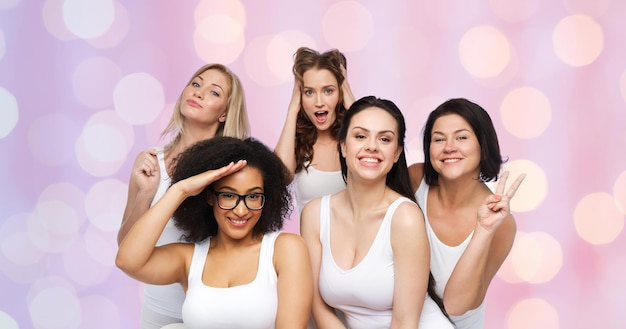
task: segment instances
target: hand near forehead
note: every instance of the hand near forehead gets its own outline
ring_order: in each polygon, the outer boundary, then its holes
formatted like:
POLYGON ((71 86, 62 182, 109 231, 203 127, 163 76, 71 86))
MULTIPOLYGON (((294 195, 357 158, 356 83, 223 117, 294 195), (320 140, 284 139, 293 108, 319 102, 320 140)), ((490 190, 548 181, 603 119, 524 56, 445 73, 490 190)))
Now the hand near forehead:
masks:
POLYGON ((526 176, 525 174, 521 174, 511 185, 505 194, 504 190, 509 173, 508 171, 503 173, 498 182, 495 193, 488 196, 478 209, 478 224, 486 230, 495 232, 495 231, 499 226, 510 214, 510 201, 514 196, 518 188, 526 176))
POLYGON ((177 182, 176 184, 179 185, 183 193, 188 196, 194 196, 200 193, 210 184, 222 178, 238 171, 244 167, 248 163, 244 160, 240 160, 233 163, 233 162, 221 168, 212 170, 208 170, 204 172, 177 182))

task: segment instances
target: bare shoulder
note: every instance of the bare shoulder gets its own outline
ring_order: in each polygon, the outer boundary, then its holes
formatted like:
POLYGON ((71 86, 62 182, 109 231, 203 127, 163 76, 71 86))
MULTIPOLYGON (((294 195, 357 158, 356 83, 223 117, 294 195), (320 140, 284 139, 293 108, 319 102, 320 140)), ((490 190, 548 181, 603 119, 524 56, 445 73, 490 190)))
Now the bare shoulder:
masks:
POLYGON ((301 246, 305 246, 303 238, 299 235, 292 233, 285 232, 281 232, 276 239, 275 246, 275 250, 282 249, 286 249, 297 248, 301 246))
POLYGON ((423 214, 419 206, 415 203, 411 201, 412 202, 402 202, 397 208, 393 215, 392 225, 392 229, 396 230, 410 230, 421 229, 424 225, 424 219, 423 214))
POLYGON ((320 214, 321 198, 319 197, 313 199, 304 206, 300 215, 300 230, 301 234, 305 234, 307 232, 319 230, 319 218, 320 214))
POLYGON ((277 270, 279 270, 285 266, 289 267, 303 261, 308 262, 309 259, 308 250, 303 238, 296 234, 284 232, 281 232, 277 238, 276 238, 274 250, 274 260, 277 270))
POLYGON ((321 197, 316 197, 307 203, 303 208, 301 216, 302 217, 306 216, 309 217, 312 215, 315 216, 313 215, 319 214, 319 210, 321 203, 321 197))

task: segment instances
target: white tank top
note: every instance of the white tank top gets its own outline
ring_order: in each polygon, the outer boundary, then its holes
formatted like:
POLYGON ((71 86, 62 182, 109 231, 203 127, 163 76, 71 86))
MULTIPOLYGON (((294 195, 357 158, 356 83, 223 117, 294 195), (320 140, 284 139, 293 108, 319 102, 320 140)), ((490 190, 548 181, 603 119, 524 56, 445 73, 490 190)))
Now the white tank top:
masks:
MULTIPOLYGON (((349 270, 343 270, 336 264, 332 255, 330 244, 330 196, 324 196, 321 201, 320 216, 320 239, 322 246, 322 259, 319 278, 319 288, 321 296, 329 306, 340 310, 344 313, 349 329, 365 329, 388 328, 391 322, 393 302, 394 280, 394 258, 391 242, 391 221, 397 207, 404 202, 412 202, 409 198, 399 197, 389 206, 373 242, 368 252, 361 262, 349 270)), ((432 299, 426 295, 419 324, 420 328, 453 329, 452 325, 444 316, 432 299)))
POLYGON ((341 171, 322 171, 318 170, 312 166, 309 166, 308 169, 304 169, 296 174, 294 179, 296 200, 298 207, 298 215, 300 214, 304 206, 310 201, 315 198, 335 193, 346 188, 346 186, 342 176, 341 171))
MULTIPOLYGON (((185 298, 185 294, 180 283, 165 285, 156 285, 144 284, 144 296, 143 300, 144 306, 157 313, 180 319, 182 319, 181 309, 185 298)), ((163 196, 171 184, 171 180, 166 169, 164 158, 164 150, 162 146, 157 149, 157 156, 161 177, 158 188, 151 205, 152 206, 163 196)), ((174 242, 179 242, 183 232, 176 228, 172 219, 170 218, 156 244, 158 246, 174 242)))
POLYGON ((257 274, 252 282, 244 285, 227 288, 216 288, 205 285, 202 281, 202 275, 210 245, 210 238, 200 243, 195 244, 194 252, 189 271, 189 279, 186 299, 183 306, 183 321, 186 329, 225 328, 246 328, 274 329, 278 305, 277 276, 273 263, 274 243, 280 232, 273 232, 265 234, 261 244, 257 274))
MULTIPOLYGON (((449 246, 440 241, 430 225, 427 214, 427 200, 429 187, 422 178, 422 180, 415 195, 417 202, 423 212, 425 220, 427 233, 430 245, 431 255, 431 272, 436 282, 436 291, 439 296, 443 296, 444 291, 448 281, 457 263, 467 247, 473 235, 473 230, 462 243, 457 246, 449 246)), ((473 310, 471 310, 460 316, 450 316, 455 323, 458 329, 484 329, 485 306, 484 299, 480 306, 473 310)))

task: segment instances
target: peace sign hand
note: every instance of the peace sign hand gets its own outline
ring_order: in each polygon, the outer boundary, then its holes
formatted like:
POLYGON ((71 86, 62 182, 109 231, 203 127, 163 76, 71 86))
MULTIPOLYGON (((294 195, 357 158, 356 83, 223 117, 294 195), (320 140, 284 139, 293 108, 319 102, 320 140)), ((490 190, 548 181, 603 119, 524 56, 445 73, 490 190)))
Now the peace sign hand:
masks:
POLYGON ((514 196, 518 188, 527 175, 525 174, 520 174, 505 193, 504 192, 506 182, 509 175, 509 171, 505 171, 502 175, 497 185, 495 193, 487 197, 478 209, 478 224, 484 229, 493 233, 510 213, 510 201, 514 196))

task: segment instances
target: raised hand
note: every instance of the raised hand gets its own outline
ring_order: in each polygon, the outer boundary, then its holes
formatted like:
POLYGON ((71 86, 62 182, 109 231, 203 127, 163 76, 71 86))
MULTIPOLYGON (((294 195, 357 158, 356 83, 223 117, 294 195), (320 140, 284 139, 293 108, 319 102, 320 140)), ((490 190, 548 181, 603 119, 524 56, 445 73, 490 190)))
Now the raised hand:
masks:
POLYGON ((295 79, 294 77, 294 83, 292 92, 292 96, 290 102, 288 110, 290 111, 294 111, 298 112, 300 110, 301 104, 301 100, 302 88, 301 84, 296 77, 295 79))
POLYGON ((160 170, 157 157, 157 152, 155 148, 150 148, 143 151, 136 157, 132 170, 132 179, 137 186, 140 193, 155 194, 159 184, 160 176, 160 170))
POLYGON ((346 109, 349 109, 351 105, 355 102, 355 97, 354 97, 350 86, 348 81, 347 72, 346 68, 342 65, 341 66, 341 71, 344 78, 343 82, 341 86, 343 93, 343 104, 346 109))
POLYGON ((194 196, 200 193, 210 184, 243 168, 248 162, 244 160, 240 160, 233 163, 233 162, 221 168, 213 170, 209 170, 204 172, 180 181, 176 183, 181 189, 184 194, 188 196, 194 196))
POLYGON ((522 174, 516 179, 504 194, 505 185, 509 175, 508 170, 502 174, 499 180, 494 194, 488 196, 481 205, 478 210, 478 224, 486 230, 494 232, 510 213, 510 201, 514 196, 518 188, 526 176, 526 174, 522 174))

